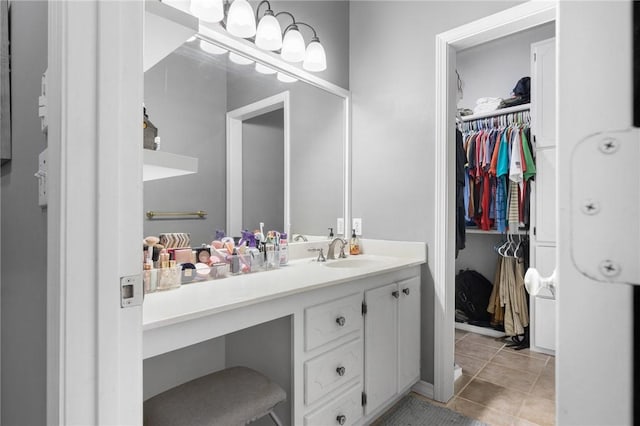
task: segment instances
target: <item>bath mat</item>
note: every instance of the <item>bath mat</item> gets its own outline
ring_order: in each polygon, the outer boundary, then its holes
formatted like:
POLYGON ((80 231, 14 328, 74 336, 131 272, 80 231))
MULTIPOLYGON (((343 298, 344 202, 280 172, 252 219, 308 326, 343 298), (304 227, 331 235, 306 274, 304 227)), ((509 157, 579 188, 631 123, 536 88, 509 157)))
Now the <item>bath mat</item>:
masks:
POLYGON ((442 425, 479 426, 486 426, 486 424, 470 418, 446 408, 431 404, 410 394, 406 396, 381 418, 373 424, 377 426, 418 426, 429 425, 438 426, 442 425))

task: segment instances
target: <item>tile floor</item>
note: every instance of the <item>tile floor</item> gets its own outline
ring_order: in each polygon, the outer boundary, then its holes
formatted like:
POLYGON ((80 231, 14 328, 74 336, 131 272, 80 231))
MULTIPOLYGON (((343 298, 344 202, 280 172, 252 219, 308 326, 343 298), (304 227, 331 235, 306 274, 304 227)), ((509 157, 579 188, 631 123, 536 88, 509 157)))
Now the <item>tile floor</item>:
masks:
POLYGON ((555 413, 555 357, 530 351, 526 349, 517 351, 506 347, 503 339, 498 339, 464 331, 456 330, 455 361, 462 369, 463 375, 455 382, 455 397, 445 406, 467 416, 495 426, 509 425, 526 426, 537 425, 541 426, 554 425, 555 413))

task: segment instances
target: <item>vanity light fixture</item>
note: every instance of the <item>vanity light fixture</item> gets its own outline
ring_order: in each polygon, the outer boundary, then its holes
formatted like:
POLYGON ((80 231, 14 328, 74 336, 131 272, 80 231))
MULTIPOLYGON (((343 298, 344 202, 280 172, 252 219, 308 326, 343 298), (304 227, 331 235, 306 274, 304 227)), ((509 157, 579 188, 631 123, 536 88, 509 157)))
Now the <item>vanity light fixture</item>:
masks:
MULTIPOLYGON (((303 62, 302 66, 306 71, 319 72, 327 69, 326 53, 314 28, 309 24, 297 21, 291 13, 284 11, 274 13, 268 0, 263 0, 257 5, 255 16, 251 6, 247 0, 192 0, 190 10, 195 16, 204 21, 211 22, 219 22, 231 34, 240 38, 253 39, 257 47, 266 50, 276 52, 280 49, 280 56, 286 61, 294 63, 303 62), (307 46, 298 26, 304 26, 310 29, 313 34, 311 41, 307 46), (283 14, 289 16, 292 21, 281 34, 281 26, 277 18, 283 14), (267 8, 260 18, 260 8, 265 3, 267 8)), ((201 44, 201 48, 209 53, 222 54, 222 51, 212 52, 201 44)), ((239 63, 247 63, 241 59, 239 63)))
POLYGON ((258 24, 256 32, 255 43, 258 47, 265 50, 274 51, 280 50, 282 46, 282 30, 279 22, 271 9, 271 4, 266 0, 261 1, 256 9, 256 20, 258 24), (259 12, 261 4, 267 4, 267 9, 262 18, 259 18, 259 12))
POLYGON ((193 15, 206 22, 217 22, 221 21, 224 17, 224 9, 222 0, 191 0, 190 10, 193 15))
POLYGON ((245 57, 241 55, 239 55, 233 52, 229 52, 229 60, 230 60, 235 63, 241 65, 248 65, 254 63, 254 61, 245 57))
POLYGON ((227 17, 226 26, 227 31, 233 35, 242 38, 249 38, 256 35, 256 21, 254 15, 253 10, 247 0, 234 0, 230 5, 227 17))
POLYGON ((282 82, 287 83, 293 83, 298 81, 299 80, 295 78, 283 73, 279 72, 277 72, 277 79, 282 82))
POLYGON ((255 68, 257 72, 261 73, 262 74, 267 74, 267 75, 276 73, 276 70, 272 69, 272 68, 256 62, 255 68))

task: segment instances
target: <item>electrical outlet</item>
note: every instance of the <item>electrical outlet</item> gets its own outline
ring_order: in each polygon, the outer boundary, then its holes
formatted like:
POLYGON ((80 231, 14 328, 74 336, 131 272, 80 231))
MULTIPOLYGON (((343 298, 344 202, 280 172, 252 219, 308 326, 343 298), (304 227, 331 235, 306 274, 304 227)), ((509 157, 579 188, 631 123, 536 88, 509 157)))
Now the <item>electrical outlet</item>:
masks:
POLYGON ((341 218, 337 218, 336 234, 339 235, 344 235, 344 218, 340 217, 341 218))
POLYGON ((352 229, 355 230, 355 234, 359 236, 363 235, 362 234, 362 219, 360 218, 353 218, 352 221, 352 229))

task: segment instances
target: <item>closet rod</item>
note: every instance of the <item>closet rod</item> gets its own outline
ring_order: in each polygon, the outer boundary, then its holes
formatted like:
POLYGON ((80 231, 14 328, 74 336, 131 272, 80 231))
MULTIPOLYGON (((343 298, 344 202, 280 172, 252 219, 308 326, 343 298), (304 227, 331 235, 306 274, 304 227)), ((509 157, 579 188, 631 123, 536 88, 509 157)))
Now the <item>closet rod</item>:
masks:
POLYGON ((471 121, 484 118, 488 118, 500 116, 505 115, 511 113, 530 110, 530 103, 518 105, 512 107, 504 108, 489 112, 464 116, 461 117, 463 122, 471 121))

